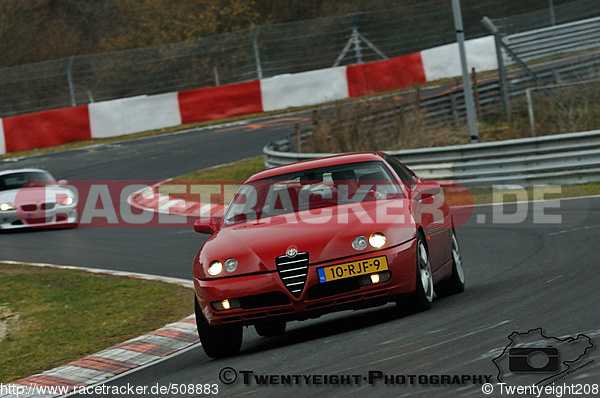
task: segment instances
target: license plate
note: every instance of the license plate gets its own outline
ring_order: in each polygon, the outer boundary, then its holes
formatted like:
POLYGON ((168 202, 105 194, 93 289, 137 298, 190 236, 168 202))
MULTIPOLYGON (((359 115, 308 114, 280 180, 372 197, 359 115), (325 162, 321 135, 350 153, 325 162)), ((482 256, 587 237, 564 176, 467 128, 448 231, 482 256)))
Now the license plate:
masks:
POLYGON ((341 279, 368 274, 380 271, 388 270, 388 265, 386 256, 376 257, 340 264, 317 269, 320 283, 341 279))

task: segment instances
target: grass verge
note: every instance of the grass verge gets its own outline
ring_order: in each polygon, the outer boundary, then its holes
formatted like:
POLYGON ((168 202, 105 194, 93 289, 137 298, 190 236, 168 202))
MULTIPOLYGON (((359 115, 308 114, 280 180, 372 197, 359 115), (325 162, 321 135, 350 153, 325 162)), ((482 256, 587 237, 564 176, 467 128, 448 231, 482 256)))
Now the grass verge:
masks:
POLYGON ((244 181, 252 175, 265 169, 264 156, 259 156, 223 165, 200 170, 179 176, 173 179, 175 181, 244 181))
MULTIPOLYGON (((265 169, 264 158, 260 156, 253 158, 247 159, 221 166, 201 170, 176 177, 174 181, 238 181, 241 183, 254 174, 265 169)), ((533 187, 525 187, 521 190, 501 189, 489 187, 472 187, 469 192, 473 195, 473 204, 483 204, 494 203, 495 197, 501 197, 503 202, 513 202, 523 200, 525 191, 527 196, 527 200, 538 199, 534 196, 533 187)), ((562 198, 586 196, 600 195, 600 183, 587 183, 589 184, 571 185, 566 185, 560 186, 560 193, 550 192, 556 189, 551 187, 538 189, 538 193, 544 191, 544 199, 562 198)), ((452 198, 448 198, 448 202, 452 205, 464 203, 465 201, 464 193, 461 193, 461 197, 456 199, 456 203, 452 198)), ((193 198, 181 196, 182 198, 193 200, 193 198)), ((466 199, 467 203, 471 201, 466 199)))
POLYGON ((63 270, 22 265, 0 264, 0 353, 0 382, 6 383, 59 366, 107 348, 179 320, 193 313, 193 290, 179 286, 160 282, 89 273, 83 271, 63 270))

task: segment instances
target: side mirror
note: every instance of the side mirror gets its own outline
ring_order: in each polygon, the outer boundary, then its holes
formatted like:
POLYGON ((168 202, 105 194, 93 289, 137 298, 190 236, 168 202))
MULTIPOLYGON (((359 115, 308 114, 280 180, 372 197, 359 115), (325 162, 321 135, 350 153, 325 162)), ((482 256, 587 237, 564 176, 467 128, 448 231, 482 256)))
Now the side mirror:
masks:
POLYGON ((194 231, 198 233, 204 234, 208 234, 212 235, 216 232, 219 226, 219 221, 212 218, 203 218, 199 219, 194 222, 194 231))
POLYGON ((61 185, 67 185, 68 183, 68 181, 63 179, 60 180, 56 182, 58 183, 56 184, 61 185))
POLYGON ((413 199, 419 201, 428 198, 432 197, 441 193, 441 189, 440 185, 436 182, 426 182, 418 184, 412 189, 413 193, 413 199))

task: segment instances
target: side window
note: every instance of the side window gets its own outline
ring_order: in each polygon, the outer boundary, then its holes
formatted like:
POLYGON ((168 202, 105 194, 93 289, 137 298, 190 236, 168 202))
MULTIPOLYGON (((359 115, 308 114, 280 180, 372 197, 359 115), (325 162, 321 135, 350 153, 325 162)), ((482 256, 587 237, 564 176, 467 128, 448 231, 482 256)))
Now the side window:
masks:
POLYGON ((385 158, 386 161, 392 168, 397 174, 404 183, 410 183, 416 181, 414 174, 410 172, 407 168, 394 158, 388 155, 385 158))

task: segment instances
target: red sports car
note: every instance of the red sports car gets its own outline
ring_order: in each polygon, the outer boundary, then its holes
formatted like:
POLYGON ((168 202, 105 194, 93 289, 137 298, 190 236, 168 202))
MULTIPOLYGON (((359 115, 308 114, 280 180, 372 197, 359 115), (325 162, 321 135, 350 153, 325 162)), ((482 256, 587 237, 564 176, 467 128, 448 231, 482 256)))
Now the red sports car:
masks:
POLYGON ((253 325, 260 336, 271 336, 284 333, 287 321, 314 318, 329 312, 370 307, 394 301, 405 311, 422 311, 430 308, 435 292, 439 297, 464 291, 464 274, 452 216, 438 183, 424 182, 396 159, 383 153, 358 153, 323 158, 277 167, 255 174, 242 185, 222 218, 199 219, 194 226, 196 232, 211 234, 194 260, 193 273, 197 327, 203 348, 211 358, 235 355, 241 349, 243 326, 253 325))

